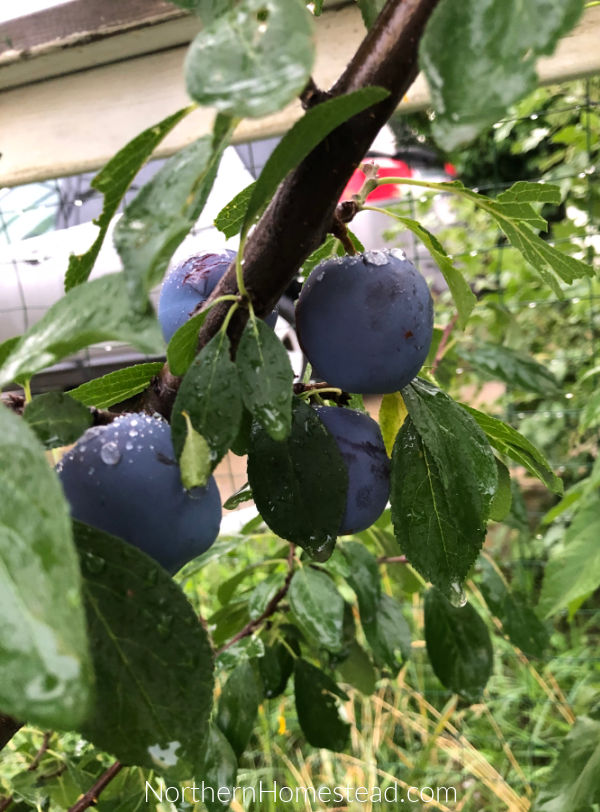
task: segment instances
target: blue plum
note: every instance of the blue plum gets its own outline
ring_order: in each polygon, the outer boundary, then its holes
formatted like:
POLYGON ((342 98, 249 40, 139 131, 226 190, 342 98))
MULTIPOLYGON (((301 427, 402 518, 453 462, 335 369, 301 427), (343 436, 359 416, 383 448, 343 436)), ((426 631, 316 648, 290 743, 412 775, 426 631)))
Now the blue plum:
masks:
POLYGON ((219 492, 213 476, 206 487, 187 491, 183 488, 172 445, 169 424, 164 420, 143 414, 126 414, 105 426, 89 428, 56 467, 74 518, 119 537, 143 550, 172 574, 190 560, 207 550, 218 536, 222 512, 219 492))
MULTIPOLYGON (((208 298, 236 256, 236 252, 228 250, 218 253, 199 254, 190 257, 170 270, 165 277, 161 289, 158 306, 158 316, 165 341, 168 343, 174 334, 190 317, 198 305, 208 298)), ((265 320, 270 326, 274 326, 278 314, 274 310, 265 320)))
POLYGON ((336 442, 348 471, 348 489, 346 507, 339 533, 344 534, 356 533, 371 526, 382 513, 388 501, 390 489, 390 462, 386 452, 380 428, 377 422, 364 412, 338 407, 316 406, 315 411, 336 442))
POLYGON ((426 281, 402 252, 391 249, 326 260, 313 269, 302 289, 296 309, 296 328, 300 345, 316 373, 331 384, 350 392, 379 394, 398 391, 416 377, 429 351, 433 328, 433 304, 426 281))

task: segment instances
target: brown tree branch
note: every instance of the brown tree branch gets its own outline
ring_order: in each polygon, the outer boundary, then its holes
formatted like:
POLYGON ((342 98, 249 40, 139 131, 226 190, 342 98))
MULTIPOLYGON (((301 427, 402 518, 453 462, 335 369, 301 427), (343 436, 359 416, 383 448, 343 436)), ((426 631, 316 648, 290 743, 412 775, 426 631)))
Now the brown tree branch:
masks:
MULTIPOLYGON (((418 45, 426 24, 438 0, 389 0, 345 71, 330 91, 333 97, 369 86, 378 86, 390 91, 387 98, 347 121, 330 134, 283 182, 248 241, 244 254, 244 280, 258 315, 263 316, 270 312, 304 261, 322 241, 330 226, 337 203, 351 175, 362 160, 374 138, 393 112, 418 74, 418 45)), ((227 302, 215 306, 209 313, 200 334, 200 346, 205 345, 220 327, 228 308, 227 302)), ((209 301, 225 294, 238 293, 233 264, 214 290, 209 301)), ((240 307, 230 323, 229 334, 235 346, 247 318, 247 312, 240 307)))
POLYGON ((116 776, 124 766, 119 761, 115 761, 100 777, 95 783, 69 810, 69 812, 83 812, 91 806, 96 805, 98 798, 101 793, 116 776))
POLYGON ((291 543, 288 555, 288 572, 284 584, 273 597, 269 602, 261 615, 247 624, 230 640, 217 650, 215 656, 217 657, 240 640, 253 634, 255 630, 261 626, 263 622, 275 613, 279 605, 287 593, 294 573, 294 565, 295 545, 291 543))
MULTIPOLYGON (((303 93, 305 105, 325 97, 337 96, 369 86, 379 86, 389 91, 388 98, 346 121, 318 145, 283 182, 247 242, 244 253, 244 280, 257 314, 263 316, 270 312, 295 276, 304 260, 320 245, 331 226, 338 201, 353 172, 362 160, 374 138, 396 108, 418 73, 418 46, 426 24, 439 0, 387 0, 386 4, 343 74, 325 96, 310 81, 303 93)), ((165 367, 149 393, 141 398, 139 407, 169 416, 179 382, 165 367)), ((219 303, 210 311, 200 333, 199 347, 204 346, 221 326, 229 308, 228 303, 219 303)), ((234 263, 232 264, 207 301, 226 294, 238 294, 234 263)), ((230 323, 228 332, 235 348, 247 319, 247 310, 239 307, 230 323)))

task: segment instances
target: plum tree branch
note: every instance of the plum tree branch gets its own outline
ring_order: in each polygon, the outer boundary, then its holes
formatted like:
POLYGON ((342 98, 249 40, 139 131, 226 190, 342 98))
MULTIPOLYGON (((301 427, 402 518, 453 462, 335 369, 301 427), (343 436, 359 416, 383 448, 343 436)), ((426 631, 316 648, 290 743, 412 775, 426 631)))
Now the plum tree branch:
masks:
POLYGON ((279 605, 287 593, 294 573, 294 567, 295 545, 291 543, 288 555, 288 572, 284 583, 267 605, 265 609, 259 617, 251 621, 238 632, 235 636, 216 651, 216 657, 242 639, 251 635, 266 620, 275 613, 279 605))
POLYGON ((115 761, 100 777, 94 784, 69 810, 69 812, 82 812, 92 806, 96 805, 98 797, 101 793, 116 776, 124 766, 119 761, 115 761))
MULTIPOLYGON (((418 46, 426 25, 439 0, 387 0, 386 4, 345 70, 330 90, 323 93, 310 81, 303 94, 304 103, 311 104, 323 98, 337 96, 369 86, 378 86, 390 91, 387 98, 345 122, 320 143, 284 180, 258 224, 247 240, 244 253, 244 281, 257 315, 263 316, 270 312, 298 271, 305 259, 320 245, 331 226, 338 201, 352 173, 362 160, 374 138, 396 108, 418 73, 418 46)), ((169 416, 178 386, 178 381, 166 367, 141 406, 169 416)), ((229 307, 228 302, 212 307, 200 332, 199 347, 205 346, 221 327, 229 307)), ((208 303, 223 295, 238 293, 234 262, 209 297, 208 303)), ((233 347, 237 345, 248 316, 246 308, 239 308, 230 323, 228 331, 233 347)))

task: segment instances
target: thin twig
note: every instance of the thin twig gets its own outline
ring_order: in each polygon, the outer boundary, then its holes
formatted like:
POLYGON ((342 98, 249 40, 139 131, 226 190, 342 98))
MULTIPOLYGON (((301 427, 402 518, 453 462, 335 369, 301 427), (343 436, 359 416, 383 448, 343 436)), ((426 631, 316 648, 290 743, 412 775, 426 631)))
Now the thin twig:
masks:
POLYGON ((409 563, 405 555, 400 555, 398 556, 381 556, 377 558, 377 564, 388 564, 399 563, 404 564, 409 563))
POLYGON ((83 812, 91 806, 95 805, 100 794, 116 776, 124 766, 119 761, 115 761, 100 777, 95 783, 69 810, 69 812, 83 812))
POLYGON ((288 572, 284 584, 269 602, 261 615, 247 624, 230 640, 217 650, 216 657, 219 657, 222 653, 240 640, 253 634, 255 630, 261 626, 263 622, 275 613, 279 605, 287 593, 289 588, 294 571, 294 566, 295 544, 290 544, 288 559, 288 572))
MULTIPOLYGON (((28 772, 32 772, 36 771, 44 755, 47 750, 52 733, 51 731, 46 731, 43 736, 43 740, 41 745, 27 769, 28 772)), ((10 796, 0 800, 0 812, 5 812, 13 802, 15 796, 10 796)))
POLYGON ((52 731, 46 731, 43 736, 43 740, 41 745, 28 768, 28 771, 31 772, 35 771, 39 765, 43 756, 48 748, 49 742, 52 735, 52 731))

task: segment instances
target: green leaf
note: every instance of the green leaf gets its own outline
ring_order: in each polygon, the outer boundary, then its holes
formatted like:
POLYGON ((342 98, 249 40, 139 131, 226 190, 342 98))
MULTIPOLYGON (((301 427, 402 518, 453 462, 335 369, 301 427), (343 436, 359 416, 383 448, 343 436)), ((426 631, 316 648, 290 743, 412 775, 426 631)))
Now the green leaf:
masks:
POLYGON ((248 460, 248 478, 256 504, 264 520, 274 533, 305 548, 310 555, 325 561, 332 552, 345 509, 347 489, 347 470, 336 442, 326 429, 313 409, 299 399, 294 399, 292 414, 292 429, 286 441, 274 441, 258 423, 254 424, 251 436, 248 460))
POLYGON ((21 339, 21 336, 15 336, 8 339, 1 343, 0 344, 0 368, 3 366, 6 360, 12 352, 21 339))
POLYGON ((409 561, 421 575, 449 595, 460 591, 461 584, 478 555, 484 540, 491 502, 497 487, 497 471, 495 458, 486 437, 471 417, 446 394, 421 380, 417 380, 402 391, 409 415, 397 437, 392 456, 391 500, 395 536, 409 561))
POLYGON ((23 417, 46 448, 52 448, 67 445, 75 442, 92 424, 92 416, 88 408, 74 400, 62 392, 56 391, 37 395, 25 407, 23 417))
MULTIPOLYGON (((329 258, 337 256, 341 257, 346 255, 346 250, 340 240, 331 235, 327 235, 323 243, 309 255, 302 265, 299 274, 305 280, 313 269, 321 262, 329 258)), ((356 235, 348 228, 348 235, 357 253, 364 252, 364 247, 356 235)), ((352 395, 359 397, 359 395, 352 395)))
POLYGON ((292 387, 294 376, 286 350, 271 328, 261 320, 251 319, 247 324, 242 335, 236 356, 236 360, 244 404, 247 408, 274 440, 284 440, 289 434, 291 427, 291 419, 292 387))
POLYGON ((358 689, 363 695, 369 696, 375 691, 376 683, 376 675, 372 664, 367 654, 355 640, 350 646, 350 652, 348 656, 342 663, 338 665, 337 669, 343 681, 358 689))
POLYGON ((0 706, 3 712, 44 727, 74 728, 86 717, 92 686, 92 680, 77 558, 72 542, 69 512, 58 478, 48 464, 42 447, 27 424, 0 405, 0 589, 0 671, 0 706))
POLYGON ((600 389, 590 394, 584 405, 579 422, 579 429, 582 433, 597 427, 600 423, 600 389))
POLYGON ((204 26, 211 24, 217 18, 231 9, 231 0, 170 0, 173 4, 190 11, 199 16, 204 26))
POLYGON ((299 723, 306 738, 313 747, 322 747, 335 751, 343 751, 348 744, 350 729, 350 725, 340 720, 334 696, 347 701, 347 696, 328 675, 302 658, 298 658, 295 663, 294 675, 295 691, 295 702, 299 723))
POLYGON ((263 579, 251 592, 248 599, 248 608, 250 619, 254 620, 260 617, 264 612, 270 602, 282 587, 285 580, 284 574, 280 572, 274 572, 263 579))
POLYGON ((340 651, 342 647, 342 638, 344 607, 344 601, 330 577, 306 565, 295 573, 291 581, 288 596, 291 609, 296 622, 304 634, 317 646, 332 652, 340 651))
POLYGON ((510 512, 512 503, 512 494, 510 473, 506 465, 496 458, 496 462, 498 477, 498 481, 497 488, 490 506, 490 519, 494 521, 501 522, 507 517, 510 512))
POLYGON ((189 432, 184 415, 188 414, 193 429, 204 438, 209 447, 208 474, 215 468, 237 436, 242 410, 241 394, 236 365, 230 360, 230 343, 226 334, 219 331, 201 351, 183 378, 174 403, 171 421, 172 440, 176 456, 180 458, 189 432))
POLYGON ((84 592, 97 689, 96 704, 81 729, 84 736, 125 763, 156 769, 162 774, 188 776, 197 771, 207 731, 213 691, 213 652, 207 633, 184 594, 162 567, 135 547, 103 532, 75 522, 74 530, 85 582, 84 592))
POLYGON ((277 642, 271 646, 265 646, 264 656, 258 660, 258 666, 263 682, 265 697, 272 698, 279 696, 284 692, 290 676, 294 669, 294 658, 289 649, 300 655, 300 647, 296 638, 291 632, 297 632, 296 627, 284 625, 278 629, 283 635, 285 642, 277 642))
POLYGON ((198 487, 203 487, 207 484, 212 470, 211 459, 211 450, 205 438, 192 427, 189 414, 184 410, 179 412, 183 419, 186 427, 186 433, 183 439, 183 444, 179 456, 179 462, 181 470, 181 480, 184 487, 188 490, 198 487))
POLYGON ((521 597, 511 592, 504 580, 492 563, 484 557, 482 561, 482 572, 481 591, 489 608, 502 623, 503 629, 509 640, 529 657, 542 658, 549 644, 548 632, 531 607, 527 605, 521 597))
POLYGON ((493 667, 493 649, 487 627, 475 609, 468 603, 461 607, 454 607, 441 592, 434 588, 426 591, 424 612, 425 626, 425 637, 428 655, 435 674, 446 688, 461 695, 471 703, 478 700, 491 675, 493 667))
POLYGON ((242 233, 245 234, 266 205, 285 176, 311 152, 327 135, 352 116, 381 101, 389 95, 388 91, 378 87, 369 87, 323 102, 310 109, 284 136, 267 161, 255 185, 246 213, 242 233))
POLYGON ((600 584, 600 546, 597 541, 600 536, 600 503, 596 492, 580 505, 571 524, 565 532, 562 542, 553 549, 545 568, 539 609, 543 616, 548 617, 567 607, 575 600, 595 590, 600 584))
POLYGON ((515 388, 542 395, 549 395, 556 394, 559 389, 557 380, 549 370, 529 356, 508 347, 480 342, 467 348, 456 347, 456 351, 461 359, 480 372, 493 379, 503 381, 515 388))
POLYGON ((337 238, 332 235, 327 235, 323 243, 311 253, 301 266, 300 274, 305 281, 310 273, 318 264, 326 259, 336 256, 340 256, 345 253, 341 243, 337 238))
POLYGON ((0 371, 0 387, 22 376, 29 376, 94 343, 111 340, 123 341, 134 346, 144 353, 159 355, 165 350, 158 322, 153 316, 133 313, 128 299, 122 274, 110 274, 73 289, 49 308, 41 319, 29 329, 14 348, 0 371))
POLYGON ((395 440, 404 422, 408 413, 404 401, 400 392, 389 393, 384 395, 381 402, 378 418, 387 454, 391 456, 395 440))
POLYGON ((546 229, 546 222, 539 216, 528 202, 512 203, 511 196, 523 200, 546 202, 551 201, 555 203, 560 201, 560 189, 549 184, 538 184, 537 194, 534 188, 536 184, 529 182, 518 182, 495 200, 479 194, 467 188, 459 181, 435 184, 436 189, 458 194, 470 200, 492 216, 511 244, 538 273, 542 279, 560 298, 563 294, 558 279, 570 284, 576 279, 593 276, 594 272, 592 267, 555 247, 535 233, 530 226, 546 229))
POLYGON ((188 93, 200 105, 213 107, 222 113, 238 117, 261 117, 280 110, 297 96, 307 83, 314 60, 314 49, 312 17, 301 0, 241 0, 227 13, 220 16, 197 35, 189 48, 185 62, 185 76, 188 93))
POLYGON ((541 812, 587 812, 600 802, 600 724, 598 720, 583 716, 576 719, 574 726, 567 733, 553 769, 549 774, 548 781, 541 791, 536 801, 535 809, 541 812))
POLYGON ((357 0, 358 5, 366 28, 371 28, 377 18, 385 3, 385 0, 357 0))
POLYGON ((83 384, 69 391, 68 395, 86 406, 93 406, 100 409, 105 409, 130 398, 143 391, 147 388, 154 377, 160 373, 163 367, 163 362, 149 362, 135 365, 112 372, 83 384))
POLYGON ((176 331, 169 342, 167 349, 167 360, 170 370, 174 375, 183 376, 186 372, 196 357, 198 346, 198 335, 211 307, 209 307, 190 318, 176 331))
POLYGON ((258 710, 258 706, 262 698, 262 687, 255 665, 249 661, 245 661, 236 667, 229 676, 220 695, 216 715, 216 723, 231 745, 238 759, 242 754, 247 745, 251 735, 258 710))
POLYGON ((133 201, 129 203, 114 232, 114 243, 123 263, 128 295, 134 307, 144 306, 149 291, 161 281, 172 255, 198 218, 203 209, 213 184, 221 156, 231 137, 234 123, 217 118, 214 135, 202 137, 170 157, 152 179, 142 187, 133 201))
POLYGON ((251 183, 236 195, 217 215, 214 222, 215 227, 224 234, 227 239, 239 234, 242 228, 245 217, 248 204, 253 194, 255 183, 251 183))
POLYGON ((459 269, 455 266, 438 239, 418 222, 412 219, 393 214, 394 218, 403 223, 424 245, 435 261, 443 275, 454 300, 457 309, 459 325, 464 328, 476 303, 475 295, 459 269))
POLYGON ((363 624, 373 622, 378 610, 381 594, 381 578, 378 564, 376 559, 364 545, 358 542, 346 542, 338 548, 349 565, 350 574, 346 577, 348 583, 355 593, 358 600, 361 620, 363 624))
POLYGON ((199 773, 206 789, 204 796, 204 802, 209 812, 224 812, 231 807, 227 800, 221 802, 217 791, 222 788, 221 795, 224 799, 233 797, 233 788, 236 783, 238 760, 230 744, 217 725, 210 722, 208 736, 199 773), (209 787, 213 789, 214 795, 210 793, 209 787), (224 791, 229 789, 229 793, 224 791))
POLYGON ((563 491, 563 483, 552 471, 548 462, 539 450, 515 429, 498 419, 485 414, 465 404, 461 404, 462 408, 466 410, 475 420, 487 436, 490 443, 497 451, 508 456, 514 461, 526 468, 526 470, 545 484, 552 491, 560 495, 563 491))
POLYGON ((446 150, 452 150, 470 141, 505 114, 508 108, 537 85, 536 65, 538 57, 552 53, 560 37, 574 25, 583 10, 585 0, 531 0, 524 5, 518 0, 442 0, 431 15, 420 45, 420 65, 427 78, 436 115, 432 126, 435 139, 446 150))
POLYGON ((98 219, 94 221, 100 230, 93 244, 87 252, 81 255, 70 255, 65 281, 65 291, 87 280, 99 253, 112 218, 115 214, 126 192, 140 169, 144 165, 160 142, 194 107, 190 106, 182 109, 141 133, 120 150, 116 154, 91 181, 91 187, 102 193, 104 197, 103 210, 98 219))
POLYGON ((410 657, 411 649, 411 638, 410 629, 403 615, 401 605, 387 594, 382 594, 376 614, 372 621, 366 620, 361 614, 361 624, 368 642, 377 662, 390 668, 396 674, 402 663, 410 657))
POLYGON ((229 603, 210 617, 207 622, 212 632, 213 644, 218 648, 241 630, 249 620, 246 600, 229 603))
POLYGON ((240 664, 249 660, 256 661, 256 659, 264 656, 264 644, 261 638, 256 636, 248 636, 240 639, 220 652, 218 658, 220 667, 226 671, 231 671, 240 664))
POLYGON ((241 504, 247 501, 252 501, 253 497, 252 491, 247 483, 233 494, 223 503, 223 507, 228 510, 234 510, 241 504))

